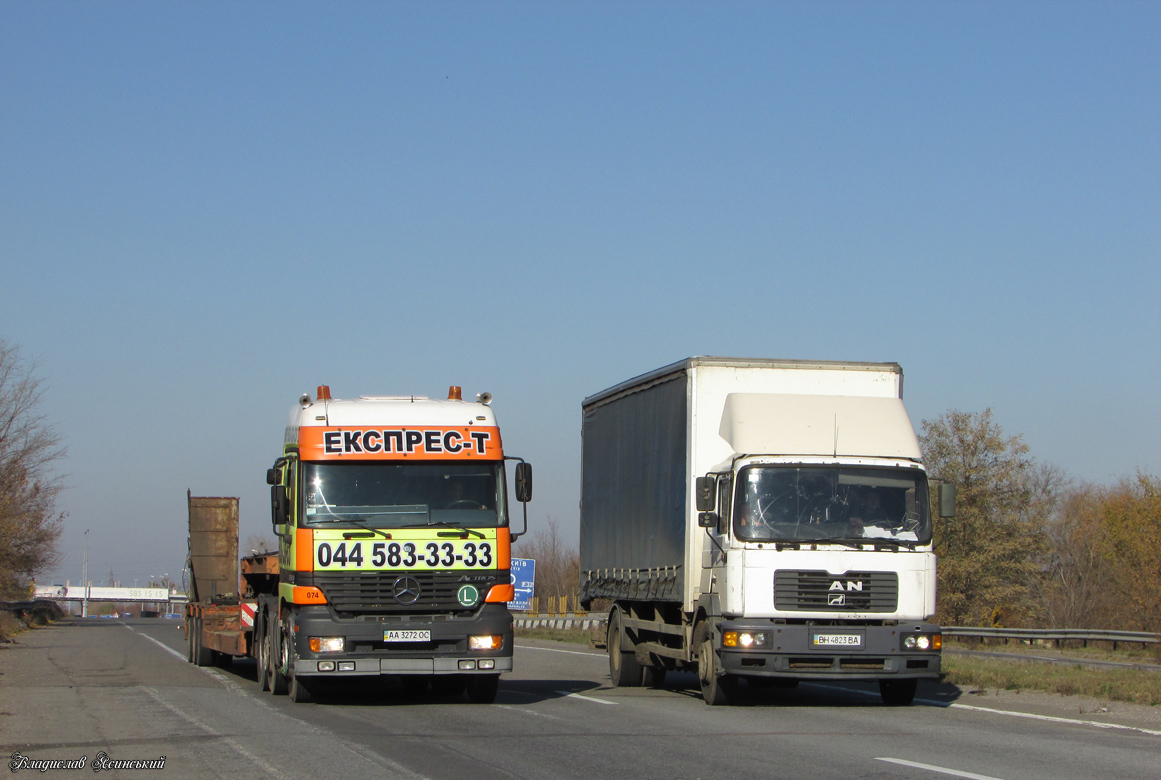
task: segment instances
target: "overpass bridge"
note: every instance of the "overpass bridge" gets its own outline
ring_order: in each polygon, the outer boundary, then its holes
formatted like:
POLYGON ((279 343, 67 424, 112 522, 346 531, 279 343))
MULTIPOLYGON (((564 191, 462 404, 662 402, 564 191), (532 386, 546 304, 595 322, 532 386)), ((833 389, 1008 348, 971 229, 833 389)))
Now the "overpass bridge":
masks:
POLYGON ((160 612, 173 612, 173 607, 183 605, 189 600, 187 594, 176 592, 164 587, 102 587, 62 586, 53 585, 35 587, 34 599, 47 599, 58 602, 105 602, 155 604, 160 612))

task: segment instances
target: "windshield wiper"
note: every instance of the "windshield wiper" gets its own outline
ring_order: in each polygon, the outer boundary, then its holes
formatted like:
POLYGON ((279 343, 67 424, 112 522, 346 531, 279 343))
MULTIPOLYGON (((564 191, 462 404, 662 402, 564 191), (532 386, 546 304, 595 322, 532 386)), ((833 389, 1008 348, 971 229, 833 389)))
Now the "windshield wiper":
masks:
POLYGON ((828 538, 806 539, 800 540, 806 544, 837 544, 846 546, 857 550, 861 550, 864 544, 871 544, 874 540, 869 539, 864 542, 842 537, 832 537, 828 538))
POLYGON ((342 522, 349 523, 370 532, 369 534, 363 534, 351 532, 343 532, 343 539, 362 538, 371 538, 376 534, 390 540, 392 535, 381 530, 365 524, 364 522, 346 518, 330 522, 342 522))
POLYGON ((476 530, 465 528, 456 524, 443 521, 431 521, 425 524, 428 526, 440 526, 455 530, 459 534, 465 538, 469 533, 474 535, 481 539, 486 538, 484 534, 476 530))

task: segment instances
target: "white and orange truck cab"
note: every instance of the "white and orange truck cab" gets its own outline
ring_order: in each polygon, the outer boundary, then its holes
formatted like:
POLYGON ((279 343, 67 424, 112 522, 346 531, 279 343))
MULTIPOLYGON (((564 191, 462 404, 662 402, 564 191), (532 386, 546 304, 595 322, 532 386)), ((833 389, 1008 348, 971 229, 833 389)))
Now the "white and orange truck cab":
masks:
POLYGON ((291 412, 281 454, 267 474, 272 496, 272 521, 279 540, 280 576, 276 593, 260 597, 254 624, 261 685, 298 701, 309 700, 320 681, 399 674, 411 688, 431 681, 442 693, 466 692, 473 702, 493 701, 500 673, 512 670, 512 619, 506 605, 514 596, 509 570, 511 543, 527 526, 527 502, 531 497, 531 467, 521 459, 505 456, 489 393, 481 393, 474 402, 463 401, 460 387, 451 387, 446 401, 414 396, 332 398, 328 386, 319 386, 315 399, 304 394, 291 412), (517 534, 510 529, 505 460, 516 461, 514 495, 524 506, 524 528, 517 534))

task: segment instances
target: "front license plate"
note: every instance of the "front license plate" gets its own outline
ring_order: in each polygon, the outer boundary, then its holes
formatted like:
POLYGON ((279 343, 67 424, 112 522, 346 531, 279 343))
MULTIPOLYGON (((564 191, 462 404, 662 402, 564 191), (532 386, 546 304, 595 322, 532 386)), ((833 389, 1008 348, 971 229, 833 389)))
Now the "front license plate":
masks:
POLYGON ((858 634, 815 634, 813 637, 813 645, 816 647, 862 647, 862 636, 858 634))
POLYGON ((431 641, 431 634, 430 630, 388 630, 384 632, 384 642, 427 642, 431 641))

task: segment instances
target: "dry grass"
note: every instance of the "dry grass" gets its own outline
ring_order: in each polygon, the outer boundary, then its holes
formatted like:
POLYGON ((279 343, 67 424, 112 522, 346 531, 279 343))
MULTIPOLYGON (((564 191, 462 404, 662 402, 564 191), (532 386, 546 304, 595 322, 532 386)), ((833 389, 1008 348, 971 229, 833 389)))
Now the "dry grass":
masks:
POLYGON ((514 628, 514 635, 519 638, 541 639, 588 645, 590 641, 590 632, 582 629, 525 628, 514 628))
POLYGON ((962 688, 1041 691, 1150 705, 1161 705, 1161 673, 1128 669, 1096 669, 1081 666, 1019 661, 946 654, 943 658, 944 681, 952 683, 962 688))
POLYGON ((26 629, 25 625, 11 613, 6 611, 0 611, 0 641, 4 641, 9 640, 18 633, 26 629))

